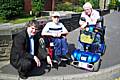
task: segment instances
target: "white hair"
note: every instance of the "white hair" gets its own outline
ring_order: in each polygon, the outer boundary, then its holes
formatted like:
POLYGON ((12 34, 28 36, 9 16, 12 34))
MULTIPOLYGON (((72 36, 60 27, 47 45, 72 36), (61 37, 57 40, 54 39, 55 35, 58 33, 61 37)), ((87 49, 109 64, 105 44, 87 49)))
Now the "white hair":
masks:
POLYGON ((83 10, 84 9, 92 8, 92 6, 90 2, 86 2, 83 6, 83 10))

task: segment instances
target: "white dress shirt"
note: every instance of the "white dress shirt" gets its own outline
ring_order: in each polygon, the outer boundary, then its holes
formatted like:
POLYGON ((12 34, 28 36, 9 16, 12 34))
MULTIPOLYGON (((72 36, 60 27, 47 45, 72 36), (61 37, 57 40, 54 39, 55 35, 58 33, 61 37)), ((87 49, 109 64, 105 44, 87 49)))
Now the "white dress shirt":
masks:
POLYGON ((30 39, 30 54, 34 55, 34 40, 32 36, 30 39))

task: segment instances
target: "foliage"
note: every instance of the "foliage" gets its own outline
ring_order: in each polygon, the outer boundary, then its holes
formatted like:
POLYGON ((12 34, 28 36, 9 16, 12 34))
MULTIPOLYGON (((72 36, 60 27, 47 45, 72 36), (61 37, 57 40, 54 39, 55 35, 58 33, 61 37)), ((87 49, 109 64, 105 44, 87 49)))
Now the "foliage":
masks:
POLYGON ((117 9, 115 8, 120 7, 120 0, 110 0, 109 7, 108 5, 109 9, 117 9))
POLYGON ((116 6, 119 6, 120 8, 120 0, 116 0, 116 6))
POLYGON ((79 4, 81 7, 85 4, 85 0, 79 0, 79 4))
POLYGON ((0 0, 0 6, 1 4, 0 9, 0 16, 4 19, 12 19, 17 17, 18 16, 22 15, 23 13, 23 2, 25 1, 21 0, 0 0))
POLYGON ((98 9, 99 7, 99 0, 79 0, 79 5, 82 7, 85 3, 86 2, 90 2, 92 4, 93 8, 98 9))
POLYGON ((108 6, 110 9, 115 9, 115 4, 116 4, 115 0, 110 0, 110 2, 108 6))
POLYGON ((44 0, 32 0, 32 10, 34 15, 38 15, 43 9, 44 5, 44 0))
POLYGON ((4 23, 9 21, 7 20, 6 20, 2 17, 0 17, 0 23, 4 23))
POLYGON ((64 2, 66 3, 61 3, 56 5, 56 10, 59 11, 72 11, 73 9, 72 3, 68 2, 64 2))
POLYGON ((56 5, 56 10, 59 11, 68 11, 81 12, 83 10, 80 6, 76 6, 69 2, 64 2, 66 3, 60 3, 56 5))
POLYGON ((82 8, 85 3, 86 2, 90 2, 92 5, 94 9, 98 9, 99 7, 99 0, 79 0, 78 3, 78 5, 73 5, 73 4, 69 2, 61 3, 57 4, 56 10, 61 11, 61 10, 64 11, 71 11, 80 12, 84 10, 82 8))
POLYGON ((99 0, 89 0, 89 1, 92 5, 94 9, 98 9, 99 7, 99 0))
POLYGON ((77 12, 82 12, 83 10, 83 8, 79 6, 80 7, 74 7, 74 10, 72 11, 77 12))
POLYGON ((78 6, 80 5, 76 6, 69 2, 64 2, 66 3, 61 3, 57 4, 56 9, 58 11, 70 11, 79 12, 83 11, 82 7, 78 6))

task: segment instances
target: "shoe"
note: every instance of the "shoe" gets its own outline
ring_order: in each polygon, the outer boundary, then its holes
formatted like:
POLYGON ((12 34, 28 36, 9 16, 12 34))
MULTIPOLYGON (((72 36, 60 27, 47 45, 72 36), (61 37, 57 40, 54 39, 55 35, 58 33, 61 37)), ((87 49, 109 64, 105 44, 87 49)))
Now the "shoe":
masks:
POLYGON ((69 59, 67 62, 68 65, 71 65, 73 61, 72 59, 69 59))
POLYGON ((63 58, 63 60, 67 62, 68 65, 70 65, 73 60, 72 59, 72 58, 67 55, 64 55, 63 58))
POLYGON ((53 63, 58 63, 58 61, 56 60, 52 60, 53 63))
POLYGON ((50 72, 52 67, 49 63, 48 65, 46 65, 47 72, 50 72))
POLYGON ((58 66, 61 62, 61 60, 60 56, 56 55, 53 60, 53 62, 58 64, 58 66))
POLYGON ((52 60, 53 63, 56 64, 60 65, 61 61, 62 60, 52 60))

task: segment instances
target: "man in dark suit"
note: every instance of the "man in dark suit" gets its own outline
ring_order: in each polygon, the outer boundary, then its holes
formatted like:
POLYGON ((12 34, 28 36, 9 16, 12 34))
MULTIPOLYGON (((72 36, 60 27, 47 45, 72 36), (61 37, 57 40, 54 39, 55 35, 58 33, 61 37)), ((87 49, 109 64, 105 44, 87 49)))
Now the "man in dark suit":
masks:
MULTIPOLYGON (((10 62, 13 66, 14 67, 18 70, 19 76, 19 77, 23 79, 27 79, 28 78, 28 74, 33 68, 33 67, 37 66, 35 67, 41 67, 41 60, 44 59, 49 58, 47 57, 47 53, 45 49, 46 48, 42 48, 39 43, 39 41, 40 35, 37 35, 39 31, 39 25, 38 21, 34 20, 30 21, 26 24, 26 29, 20 32, 14 37, 12 46, 11 51, 10 58, 10 62), (41 54, 42 52, 42 56, 41 54)), ((49 63, 51 62, 50 59, 47 59, 48 64, 49 63)))

